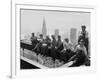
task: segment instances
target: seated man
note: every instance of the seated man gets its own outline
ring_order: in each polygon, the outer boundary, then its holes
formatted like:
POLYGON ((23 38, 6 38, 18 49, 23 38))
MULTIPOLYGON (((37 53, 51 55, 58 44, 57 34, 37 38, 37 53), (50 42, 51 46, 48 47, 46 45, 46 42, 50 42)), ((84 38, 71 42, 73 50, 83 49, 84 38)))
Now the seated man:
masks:
POLYGON ((33 50, 36 52, 38 53, 36 54, 41 53, 41 49, 42 51, 41 47, 43 42, 44 41, 43 36, 41 33, 40 36, 37 40, 38 42, 35 46, 33 50))
POLYGON ((46 55, 47 47, 47 42, 45 41, 48 41, 44 39, 42 34, 40 34, 40 38, 38 40, 39 42, 34 49, 35 50, 37 50, 37 52, 45 56, 46 55))
POLYGON ((68 61, 71 62, 69 61, 74 61, 74 62, 70 67, 83 65, 89 60, 86 49, 84 45, 84 41, 82 40, 80 40, 80 41, 75 50, 73 50, 77 53, 75 55, 71 57, 68 61))
POLYGON ((60 54, 60 59, 66 63, 68 60, 73 54, 71 50, 71 48, 68 38, 65 38, 63 42, 63 49, 60 54))
POLYGON ((43 42, 44 40, 43 36, 44 35, 40 34, 38 40, 39 42, 43 42))
POLYGON ((50 36, 52 37, 51 44, 51 50, 50 55, 53 59, 54 61, 56 57, 56 41, 57 43, 55 36, 54 35, 50 36))
POLYGON ((30 39, 32 43, 33 49, 35 47, 38 42, 37 38, 35 37, 34 33, 32 33, 32 37, 30 39))
POLYGON ((45 54, 46 56, 50 56, 51 44, 51 40, 49 36, 46 36, 45 41, 44 39, 45 47, 45 54))
POLYGON ((57 40, 55 48, 56 48, 56 59, 59 59, 60 52, 63 50, 63 43, 61 39, 61 36, 59 35, 57 40))
POLYGON ((56 49, 60 52, 63 48, 62 43, 63 45, 61 38, 61 36, 59 34, 56 44, 56 49))
POLYGON ((67 37, 65 40, 64 38, 63 45, 64 49, 61 51, 65 51, 71 48, 69 46, 69 41, 67 37))

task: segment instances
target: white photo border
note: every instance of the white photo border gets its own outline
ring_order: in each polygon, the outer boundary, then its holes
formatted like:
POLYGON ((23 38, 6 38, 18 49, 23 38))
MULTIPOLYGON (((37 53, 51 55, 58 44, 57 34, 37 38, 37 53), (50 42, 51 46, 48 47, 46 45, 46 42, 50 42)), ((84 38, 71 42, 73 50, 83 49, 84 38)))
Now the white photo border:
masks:
POLYGON ((15 4, 15 7, 12 7, 12 78, 16 78, 16 79, 20 78, 31 77, 46 76, 58 75, 69 74, 82 74, 80 73, 84 74, 97 72, 96 71, 96 56, 97 58, 96 53, 96 47, 95 43, 96 45, 95 39, 96 41, 95 33, 96 35, 96 29, 95 24, 96 26, 95 22, 96 24, 95 19, 95 15, 96 13, 95 8, 91 7, 86 7, 88 8, 84 7, 74 7, 74 6, 72 7, 68 6, 70 7, 58 6, 51 6, 35 5, 15 4), (90 24, 91 24, 90 30, 91 28, 91 33, 89 34, 91 34, 90 38, 91 37, 90 39, 91 43, 91 66, 89 67, 84 67, 68 68, 63 68, 47 69, 38 69, 24 70, 20 70, 20 10, 21 8, 30 9, 34 9, 49 10, 56 10, 63 11, 82 12, 89 12, 91 15, 91 20, 90 24))

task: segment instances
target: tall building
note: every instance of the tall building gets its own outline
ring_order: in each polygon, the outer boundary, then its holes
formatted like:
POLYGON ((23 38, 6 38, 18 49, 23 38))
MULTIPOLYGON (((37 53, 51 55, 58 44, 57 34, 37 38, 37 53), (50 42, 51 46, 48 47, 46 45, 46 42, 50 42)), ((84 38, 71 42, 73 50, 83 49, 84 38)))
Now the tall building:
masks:
POLYGON ((46 37, 47 33, 46 23, 45 22, 45 18, 43 18, 43 20, 42 31, 43 37, 46 37))
POLYGON ((70 40, 73 45, 75 45, 77 41, 76 39, 76 35, 77 29, 75 28, 71 28, 70 31, 70 40))

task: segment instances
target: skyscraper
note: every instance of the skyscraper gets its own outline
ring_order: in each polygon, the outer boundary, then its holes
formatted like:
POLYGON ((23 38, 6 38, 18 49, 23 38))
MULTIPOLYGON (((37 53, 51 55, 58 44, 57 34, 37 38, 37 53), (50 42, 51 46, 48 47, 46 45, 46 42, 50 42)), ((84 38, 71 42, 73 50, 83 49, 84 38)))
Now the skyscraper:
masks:
POLYGON ((43 18, 43 20, 42 31, 43 37, 46 37, 47 33, 46 23, 45 22, 45 18, 43 18))
POLYGON ((76 40, 76 33, 77 29, 75 28, 71 28, 70 31, 70 39, 72 44, 75 45, 77 41, 76 40))

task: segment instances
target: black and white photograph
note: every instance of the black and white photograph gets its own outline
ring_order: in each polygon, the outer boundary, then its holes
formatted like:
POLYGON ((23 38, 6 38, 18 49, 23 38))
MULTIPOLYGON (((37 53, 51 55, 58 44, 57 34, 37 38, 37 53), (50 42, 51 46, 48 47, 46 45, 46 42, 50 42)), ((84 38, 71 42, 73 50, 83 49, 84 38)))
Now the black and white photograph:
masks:
POLYGON ((61 68, 86 67, 90 67, 91 65, 91 46, 90 48, 91 42, 90 40, 91 36, 91 29, 90 31, 91 25, 91 14, 90 12, 80 11, 71 11, 55 10, 37 9, 32 9, 20 8, 20 68, 21 70, 30 69, 44 69, 57 68, 61 68))
POLYGON ((0 67, 0 79, 100 79, 100 21, 100 0, 1 0, 0 5, 0 17, 1 21, 0 22, 1 26, 0 31, 1 36, 0 41, 0 46, 1 44, 0 51, 1 55, 0 58, 1 62, 0 67))

